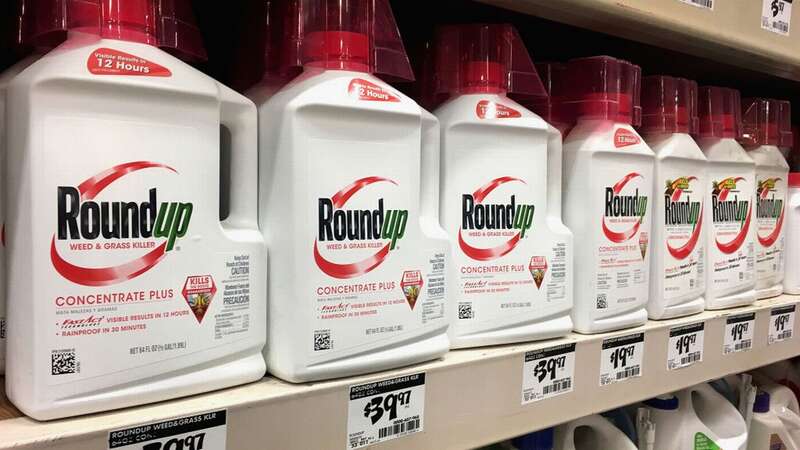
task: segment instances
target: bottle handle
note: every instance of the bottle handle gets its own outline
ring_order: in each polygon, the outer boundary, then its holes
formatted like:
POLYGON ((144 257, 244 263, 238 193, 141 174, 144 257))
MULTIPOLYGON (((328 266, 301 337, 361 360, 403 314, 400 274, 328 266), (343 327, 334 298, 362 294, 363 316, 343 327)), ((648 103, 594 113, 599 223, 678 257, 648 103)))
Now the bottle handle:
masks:
POLYGON ((229 197, 229 215, 223 220, 223 225, 228 228, 241 229, 253 229, 257 227, 258 193, 258 124, 255 106, 252 102, 229 88, 220 84, 220 124, 230 132, 230 170, 229 197))

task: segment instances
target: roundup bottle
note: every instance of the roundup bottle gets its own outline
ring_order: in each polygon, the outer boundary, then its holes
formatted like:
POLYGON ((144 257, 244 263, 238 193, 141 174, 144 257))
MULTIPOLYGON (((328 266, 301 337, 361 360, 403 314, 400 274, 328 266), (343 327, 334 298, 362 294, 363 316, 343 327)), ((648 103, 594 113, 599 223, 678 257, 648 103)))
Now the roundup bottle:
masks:
MULTIPOLYGON (((34 41, 53 39, 66 31, 66 41, 24 70, 8 86, 7 109, 18 113, 7 116, 9 193, 7 222, 9 317, 7 392, 13 404, 35 419, 51 419, 156 401, 213 390, 259 379, 266 370, 261 350, 265 342, 265 282, 266 251, 256 223, 256 111, 251 102, 160 49, 159 36, 198 32, 171 12, 188 10, 187 5, 139 0, 70 1, 39 0, 33 12, 38 27, 30 34, 34 41), (230 213, 223 221, 220 216, 220 128, 226 129, 231 157, 230 213)), ((188 36, 176 42, 194 42, 188 36)))
POLYGON ((738 90, 713 86, 699 88, 699 108, 700 126, 698 144, 708 160, 708 182, 705 189, 705 225, 708 248, 706 259, 706 309, 723 309, 750 304, 755 301, 755 227, 753 223, 753 203, 756 191, 755 164, 737 141, 741 130, 741 105, 738 90))
POLYGON ((413 76, 387 1, 381 0, 337 1, 333 0, 302 1, 303 32, 300 47, 304 72, 259 107, 260 124, 260 223, 272 255, 280 264, 270 264, 268 367, 277 377, 296 382, 338 377, 402 366, 438 357, 448 350, 445 292, 450 250, 436 217, 421 209, 420 202, 435 186, 422 177, 423 114, 420 106, 373 74, 411 80, 413 76))
POLYGON ((792 163, 788 177, 787 206, 786 209, 786 240, 785 244, 786 254, 785 274, 784 283, 784 290, 787 294, 800 295, 800 146, 795 146, 792 150, 792 157, 789 158, 792 163))
POLYGON ((751 98, 743 100, 743 134, 741 141, 756 165, 755 207, 756 251, 756 295, 759 299, 777 296, 783 292, 785 235, 783 226, 786 212, 789 167, 778 147, 781 143, 785 144, 791 139, 790 102, 770 99, 751 98))
POLYGON ((441 123, 442 167, 441 172, 442 224, 453 242, 456 288, 451 291, 454 305, 451 338, 454 347, 471 347, 549 338, 566 335, 573 328, 569 313, 572 303, 572 235, 560 220, 561 139, 559 131, 508 97, 509 91, 521 94, 545 94, 533 64, 518 34, 511 25, 461 25, 442 27, 436 35, 438 90, 449 94, 449 100, 434 111, 441 123))
POLYGON ((564 142, 564 189, 565 221, 576 237, 575 304, 572 315, 576 331, 583 333, 597 333, 641 325, 647 321, 646 305, 649 291, 649 270, 654 153, 632 127, 639 104, 640 84, 640 68, 631 63, 606 56, 573 59, 568 63, 565 86, 570 86, 560 106, 576 117, 578 121, 564 142))
POLYGON ((703 231, 704 189, 707 183, 706 158, 690 135, 697 125, 697 85, 694 81, 666 76, 651 76, 643 78, 642 89, 643 122, 640 130, 656 155, 654 188, 656 193, 655 197, 650 292, 647 308, 650 319, 665 319, 684 316, 701 312, 705 306, 703 295, 705 288, 704 260, 705 238, 703 231))

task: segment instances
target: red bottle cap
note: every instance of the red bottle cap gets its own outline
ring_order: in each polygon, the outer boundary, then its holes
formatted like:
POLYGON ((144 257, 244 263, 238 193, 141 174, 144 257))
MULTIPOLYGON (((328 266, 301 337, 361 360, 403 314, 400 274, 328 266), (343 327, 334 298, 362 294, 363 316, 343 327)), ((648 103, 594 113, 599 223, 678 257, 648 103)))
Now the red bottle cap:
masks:
POLYGON ((387 0, 304 0, 301 6, 303 19, 301 58, 304 66, 338 70, 346 70, 375 73, 393 80, 414 80, 413 73, 389 4, 387 0))
POLYGON ((734 89, 714 86, 701 86, 698 95, 699 137, 731 138, 736 139, 741 136, 741 104, 739 91, 734 89))
POLYGON ((124 1, 114 0, 102 0, 102 23, 101 36, 104 38, 158 45, 158 41, 156 37, 156 8, 153 0, 128 0, 124 1))
POLYGON ((643 112, 641 130, 650 133, 692 133, 697 123, 697 83, 691 80, 666 76, 649 76, 643 78, 642 95, 642 108, 643 112))
POLYGON ((791 123, 791 101, 779 100, 778 102, 779 112, 779 116, 778 120, 779 124, 779 138, 778 147, 791 148, 794 143, 794 128, 791 123))
POLYGON ((30 3, 29 11, 32 19, 23 24, 22 39, 33 46, 43 48, 52 48, 57 46, 65 40, 68 30, 73 30, 91 33, 100 35, 101 23, 101 0, 36 0, 30 3))
POLYGON ((205 62, 208 58, 203 44, 202 35, 196 22, 189 0, 156 0, 156 27, 158 42, 158 46, 162 49, 187 62, 205 62))
POLYGON ((755 98, 747 98, 742 101, 742 135, 739 141, 744 145, 750 146, 771 145, 779 145, 781 138, 781 127, 790 132, 790 123, 780 125, 781 117, 779 102, 773 99, 755 98))
POLYGON ((641 119, 640 99, 641 83, 641 68, 626 61, 607 56, 591 57, 574 59, 568 62, 565 83, 569 88, 560 107, 564 108, 565 112, 577 118, 581 118, 605 120, 636 125, 641 119))
POLYGON ((547 94, 525 46, 515 28, 507 24, 473 24, 445 26, 437 29, 436 46, 436 92, 448 94, 493 93, 514 93, 527 96, 546 96, 547 94))
POLYGON ((566 69, 566 65, 562 63, 548 62, 534 64, 536 69, 546 91, 547 95, 541 96, 528 96, 512 95, 512 98, 541 117, 546 121, 558 129, 565 135, 572 126, 573 122, 572 118, 564 115, 562 110, 555 107, 565 94, 566 87, 564 85, 564 81, 566 69))

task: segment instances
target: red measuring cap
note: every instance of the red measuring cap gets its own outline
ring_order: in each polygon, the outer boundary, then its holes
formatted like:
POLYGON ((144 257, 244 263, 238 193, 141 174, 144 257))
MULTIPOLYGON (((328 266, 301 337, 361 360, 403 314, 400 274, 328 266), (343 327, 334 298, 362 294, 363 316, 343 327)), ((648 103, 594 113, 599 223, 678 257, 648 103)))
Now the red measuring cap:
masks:
POLYGON ((528 52, 515 28, 507 24, 466 24, 440 27, 437 31, 436 42, 436 92, 442 94, 513 93, 525 96, 546 96, 547 94, 528 52))
POLYGON ((563 96, 565 91, 564 81, 566 69, 566 65, 562 63, 552 62, 535 63, 536 69, 546 91, 547 95, 541 96, 529 96, 511 95, 515 100, 538 115, 565 134, 573 126, 573 120, 556 107, 558 103, 563 96))
MULTIPOLYGON (((742 101, 742 131, 740 141, 743 145, 752 146, 769 145, 773 145, 777 146, 780 142, 781 128, 781 118, 779 102, 773 99, 757 98, 747 98, 742 101)), ((790 132, 790 123, 787 123, 782 126, 790 132)))
POLYGON ((792 127, 791 116, 791 101, 778 100, 778 127, 779 125, 778 134, 778 147, 791 148, 794 143, 794 128, 792 127))
POLYGON ((728 138, 738 139, 741 135, 741 104, 739 91, 734 89, 714 86, 703 86, 699 88, 698 95, 699 137, 728 138))
POLYGON ((567 114, 574 117, 598 120, 608 120, 635 125, 642 117, 640 106, 641 76, 640 67, 626 61, 607 56, 597 56, 570 60, 567 64, 566 77, 567 90, 559 106, 567 114))
POLYGON ((153 45, 159 44, 156 34, 156 5, 154 0, 101 0, 102 8, 102 23, 101 36, 104 38, 143 43, 153 45))
POLYGON ((160 48, 187 62, 202 62, 207 61, 208 57, 203 44, 202 35, 196 22, 189 0, 156 0, 155 9, 157 42, 160 48))
POLYGON ((388 0, 304 0, 301 5, 303 19, 301 58, 304 66, 337 70, 346 70, 372 73, 386 77, 391 80, 403 80, 412 81, 414 76, 395 21, 388 0))
POLYGON ((67 38, 67 31, 71 30, 91 33, 100 35, 102 10, 101 0, 34 0, 28 3, 28 10, 25 14, 31 14, 31 19, 22 23, 21 39, 30 45, 41 48, 53 48, 62 43, 67 38))
POLYGON ((641 131, 651 133, 684 133, 688 134, 693 132, 697 122, 697 83, 691 80, 666 76, 649 76, 643 78, 642 87, 642 118, 641 131))

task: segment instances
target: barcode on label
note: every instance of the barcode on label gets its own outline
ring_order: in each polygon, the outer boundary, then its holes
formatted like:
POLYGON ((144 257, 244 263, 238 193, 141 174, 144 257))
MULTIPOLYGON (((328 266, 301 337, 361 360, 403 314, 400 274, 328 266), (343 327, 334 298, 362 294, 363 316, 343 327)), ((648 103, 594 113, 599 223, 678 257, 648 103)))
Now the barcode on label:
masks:
POLYGON ((420 425, 420 418, 413 418, 411 420, 381 428, 378 433, 379 439, 398 434, 412 431, 417 429, 420 425))
POLYGON ((784 340, 790 338, 792 335, 792 330, 785 330, 777 334, 777 340, 784 340))
POLYGON ((628 378, 637 376, 640 374, 641 370, 639 366, 635 366, 633 367, 627 368, 620 372, 616 372, 616 380, 620 380, 628 378))
POLYGON ((700 352, 694 352, 680 359, 680 365, 685 365, 690 364, 696 362, 700 360, 701 354, 700 352))
POLYGON ((681 0, 682 2, 696 6, 709 9, 713 9, 713 1, 715 0, 681 0))
POLYGON ((543 387, 542 391, 545 396, 551 393, 556 393, 571 388, 572 382, 571 378, 567 378, 565 379, 557 380, 553 383, 549 385, 543 387))
POLYGON ((737 343, 734 346, 734 351, 738 351, 751 348, 751 340, 747 339, 737 343))

